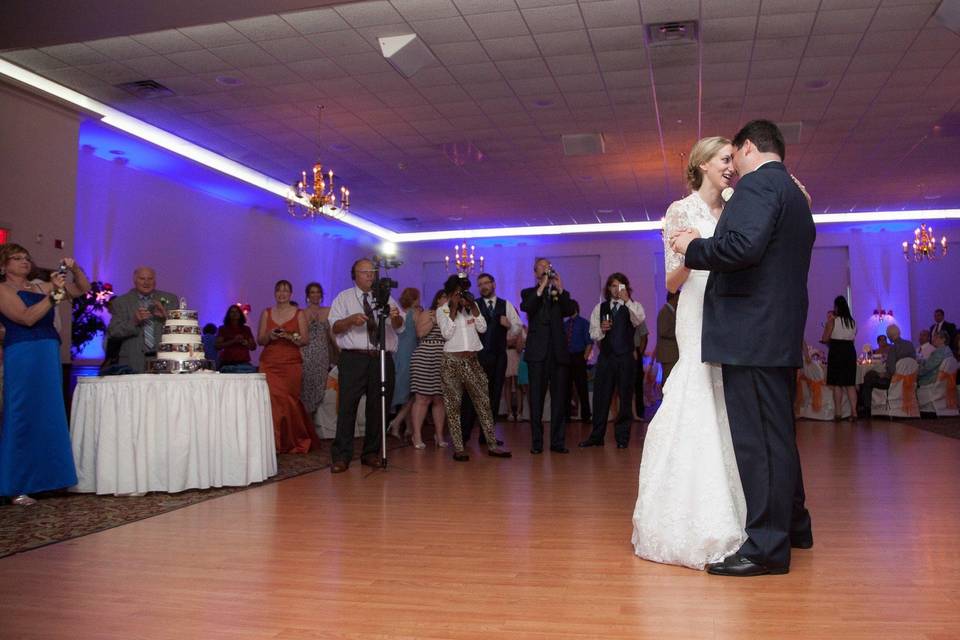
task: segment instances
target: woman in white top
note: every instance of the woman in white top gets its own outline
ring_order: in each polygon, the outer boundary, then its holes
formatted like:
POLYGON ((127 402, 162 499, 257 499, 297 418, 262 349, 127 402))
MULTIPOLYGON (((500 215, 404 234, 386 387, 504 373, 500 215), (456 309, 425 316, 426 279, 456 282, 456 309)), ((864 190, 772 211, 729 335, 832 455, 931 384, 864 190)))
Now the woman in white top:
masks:
POLYGON ((454 448, 454 460, 464 462, 470 459, 464 448, 461 424, 461 405, 463 391, 465 387, 475 408, 489 447, 488 454, 495 457, 512 457, 510 452, 496 445, 493 419, 488 396, 488 379, 477 358, 477 352, 483 348, 478 334, 486 331, 486 322, 472 296, 468 291, 470 283, 465 274, 456 274, 447 279, 443 289, 448 297, 447 303, 439 308, 436 315, 438 325, 445 342, 441 368, 442 376, 444 404, 454 448))
POLYGON ((834 308, 828 313, 821 342, 829 346, 827 364, 826 384, 832 387, 835 411, 835 421, 840 419, 842 393, 847 394, 851 409, 850 421, 857 420, 857 392, 856 388, 857 358, 855 343, 857 329, 845 296, 836 296, 834 303, 834 308))

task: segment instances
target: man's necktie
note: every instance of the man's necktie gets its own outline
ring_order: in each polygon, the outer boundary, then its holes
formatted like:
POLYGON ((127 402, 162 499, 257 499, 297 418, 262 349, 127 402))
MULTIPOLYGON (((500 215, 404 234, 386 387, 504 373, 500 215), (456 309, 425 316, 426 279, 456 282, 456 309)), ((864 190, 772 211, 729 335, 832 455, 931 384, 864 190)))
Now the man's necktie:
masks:
POLYGON ((365 293, 363 297, 363 308, 364 312, 367 317, 367 333, 369 342, 372 347, 377 347, 378 328, 376 319, 370 301, 370 293, 365 293))
POLYGON ((488 309, 491 316, 493 315, 494 311, 494 302, 492 299, 488 299, 487 302, 488 309))
MULTIPOLYGON (((155 351, 155 346, 156 342, 155 335, 155 328, 152 315, 147 320, 143 326, 144 348, 147 352, 155 351)), ((143 307, 149 310, 152 302, 149 298, 145 300, 146 307, 143 307)))

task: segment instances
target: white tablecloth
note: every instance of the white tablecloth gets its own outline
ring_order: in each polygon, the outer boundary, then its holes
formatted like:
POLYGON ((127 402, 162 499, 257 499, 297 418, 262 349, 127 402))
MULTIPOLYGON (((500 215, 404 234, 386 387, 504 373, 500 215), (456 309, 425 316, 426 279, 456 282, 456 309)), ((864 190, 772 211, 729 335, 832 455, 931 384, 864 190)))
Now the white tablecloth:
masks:
POLYGON ((871 371, 876 371, 881 373, 886 371, 886 365, 882 362, 877 361, 872 363, 858 363, 857 367, 856 384, 858 387, 863 383, 865 375, 871 371))
POLYGON ((152 491, 177 492, 188 489, 227 486, 245 486, 276 474, 277 468, 269 391, 263 374, 196 373, 192 374, 150 374, 78 379, 72 402, 71 436, 79 483, 71 490, 104 494, 122 494, 152 491))

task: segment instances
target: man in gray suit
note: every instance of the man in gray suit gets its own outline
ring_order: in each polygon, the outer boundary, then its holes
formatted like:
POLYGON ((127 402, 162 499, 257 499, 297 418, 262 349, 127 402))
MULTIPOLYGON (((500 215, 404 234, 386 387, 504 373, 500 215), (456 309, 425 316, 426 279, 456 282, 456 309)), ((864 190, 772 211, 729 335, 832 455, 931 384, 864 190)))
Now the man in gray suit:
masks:
POLYGON ((860 417, 867 417, 871 416, 872 396, 873 389, 889 389, 896 371, 896 363, 904 358, 916 359, 916 350, 913 343, 901 337, 901 331, 898 325, 892 324, 886 328, 886 335, 890 343, 890 347, 886 355, 885 370, 881 372, 875 371, 869 371, 865 375, 859 391, 859 402, 861 407, 858 413, 860 417))
POLYGON ((134 287, 128 292, 111 300, 111 318, 107 331, 108 338, 122 340, 117 365, 130 367, 135 373, 145 373, 147 357, 155 357, 161 338, 167 310, 179 307, 179 297, 172 293, 156 290, 156 280, 155 271, 149 267, 138 267, 134 272, 134 287))

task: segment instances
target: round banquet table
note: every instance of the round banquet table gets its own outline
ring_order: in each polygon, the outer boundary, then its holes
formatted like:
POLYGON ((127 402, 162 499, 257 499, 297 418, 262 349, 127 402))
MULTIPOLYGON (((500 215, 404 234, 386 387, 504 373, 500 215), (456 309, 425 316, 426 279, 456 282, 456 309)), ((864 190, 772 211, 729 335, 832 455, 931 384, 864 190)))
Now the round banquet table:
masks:
POLYGON ((856 385, 859 387, 863 382, 866 374, 871 371, 884 372, 886 369, 885 363, 879 361, 875 361, 871 363, 857 363, 856 385))
POLYGON ((151 374, 79 378, 73 397, 71 417, 71 439, 79 482, 71 491, 121 495, 153 491, 176 492, 188 489, 227 486, 245 486, 276 474, 277 466, 269 391, 263 374, 226 374, 202 372, 191 374, 151 374))

